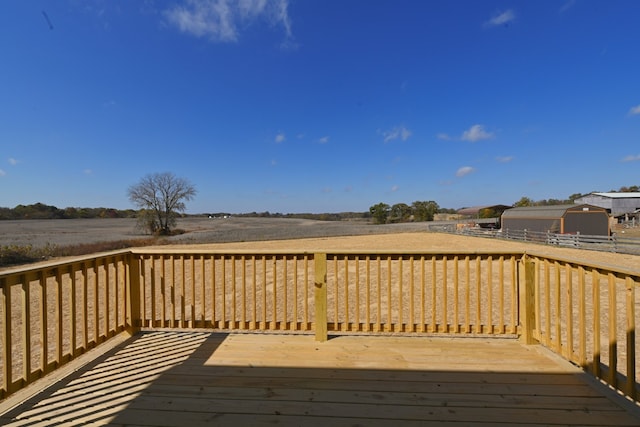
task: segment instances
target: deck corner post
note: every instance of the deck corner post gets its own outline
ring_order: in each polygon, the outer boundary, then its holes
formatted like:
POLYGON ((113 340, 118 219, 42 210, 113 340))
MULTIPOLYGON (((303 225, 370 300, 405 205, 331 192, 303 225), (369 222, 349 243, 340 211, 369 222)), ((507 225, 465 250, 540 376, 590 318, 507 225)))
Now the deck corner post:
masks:
POLYGON ((128 322, 126 326, 126 330, 130 335, 134 335, 140 331, 142 322, 141 315, 141 292, 140 269, 140 260, 136 255, 130 252, 128 255, 128 266, 129 270, 128 279, 128 296, 127 300, 128 322))
POLYGON ((521 260, 521 273, 519 283, 519 303, 521 334, 520 338, 524 344, 531 345, 537 343, 533 335, 536 315, 535 310, 535 263, 531 258, 524 254, 521 260))
POLYGON ((327 321, 327 253, 314 253, 314 261, 315 277, 314 284, 315 290, 314 294, 315 298, 315 340, 323 342, 328 340, 327 321))

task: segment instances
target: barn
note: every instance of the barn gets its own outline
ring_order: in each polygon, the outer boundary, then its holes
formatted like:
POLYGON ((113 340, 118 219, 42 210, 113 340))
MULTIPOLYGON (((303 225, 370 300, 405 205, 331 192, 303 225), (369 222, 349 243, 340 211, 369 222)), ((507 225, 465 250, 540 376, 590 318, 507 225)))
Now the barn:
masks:
POLYGON ((586 204, 572 204, 566 205, 524 207, 513 208, 505 211, 501 218, 501 229, 506 230, 523 230, 564 234, 606 235, 610 235, 609 216, 605 208, 586 204))
POLYGON ((576 199, 575 202, 580 203, 589 204, 605 208, 612 216, 617 217, 628 215, 632 215, 640 211, 640 192, 609 192, 607 193, 593 193, 576 199))
POLYGON ((511 208, 511 206, 503 205, 487 205, 483 206, 478 206, 463 208, 458 210, 457 213, 460 219, 465 219, 469 221, 468 226, 472 224, 479 227, 492 229, 499 228, 499 219, 504 211, 511 208))
POLYGON ((478 206, 463 208, 458 210, 457 213, 462 216, 468 218, 487 218, 500 217, 502 213, 506 210, 511 208, 511 206, 505 205, 486 205, 482 206, 478 206))

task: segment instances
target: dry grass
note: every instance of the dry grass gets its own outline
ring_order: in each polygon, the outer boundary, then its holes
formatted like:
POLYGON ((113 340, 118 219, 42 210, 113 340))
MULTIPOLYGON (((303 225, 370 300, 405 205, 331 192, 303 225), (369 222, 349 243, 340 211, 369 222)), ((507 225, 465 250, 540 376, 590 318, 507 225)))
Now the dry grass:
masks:
POLYGON ((603 264, 640 272, 640 256, 634 255, 592 251, 569 248, 561 248, 526 242, 508 241, 490 238, 475 237, 429 232, 404 232, 385 234, 308 238, 251 242, 216 243, 208 243, 174 246, 169 244, 164 248, 194 248, 224 250, 283 250, 312 252, 317 251, 357 251, 361 250, 380 251, 403 251, 410 252, 429 251, 475 251, 480 252, 503 251, 533 251, 547 255, 603 264))

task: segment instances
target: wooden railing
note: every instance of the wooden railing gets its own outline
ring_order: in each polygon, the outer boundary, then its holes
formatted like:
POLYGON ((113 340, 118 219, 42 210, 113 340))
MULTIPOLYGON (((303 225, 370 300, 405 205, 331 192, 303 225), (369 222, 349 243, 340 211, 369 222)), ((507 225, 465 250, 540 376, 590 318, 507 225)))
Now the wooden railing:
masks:
POLYGON ((127 314, 129 303, 127 288, 128 282, 130 253, 118 252, 101 256, 81 258, 70 262, 53 263, 40 267, 32 267, 0 273, 0 342, 2 355, 0 365, 0 399, 51 372, 90 349, 125 330, 129 321, 127 314))
POLYGON ((378 253, 374 254, 332 253, 327 255, 327 289, 328 301, 327 318, 329 331, 354 332, 384 332, 470 334, 516 334, 518 325, 517 292, 517 263, 520 255, 511 253, 492 254, 452 253, 427 254, 421 253, 378 253))
POLYGON ((517 263, 520 255, 510 253, 489 255, 471 254, 374 254, 336 253, 322 254, 327 280, 316 279, 316 264, 319 254, 255 253, 146 253, 134 256, 138 260, 140 305, 139 327, 167 327, 212 328, 229 330, 312 331, 316 322, 316 290, 312 285, 320 283, 327 302, 322 321, 330 332, 398 332, 490 334, 517 334, 517 263))
POLYGON ((600 379, 634 399, 638 399, 638 380, 637 363, 640 345, 636 339, 636 331, 640 318, 640 276, 634 272, 565 259, 529 254, 524 261, 532 276, 534 313, 533 337, 542 344, 588 371, 600 379))
POLYGON ((329 333, 379 333, 519 336, 527 343, 539 342, 634 398, 637 394, 637 346, 635 334, 638 312, 635 308, 640 279, 636 273, 532 254, 456 252, 442 253, 305 252, 260 252, 172 251, 140 249, 0 272, 1 357, 0 362, 0 395, 2 399, 122 331, 133 333, 142 328, 166 328, 315 333, 317 340, 326 340, 329 333))
POLYGON ((139 308, 136 306, 135 327, 159 328, 211 328, 224 330, 311 331, 313 316, 313 254, 267 253, 184 253, 147 252, 134 254, 134 270, 137 276, 133 283, 139 296, 139 308))

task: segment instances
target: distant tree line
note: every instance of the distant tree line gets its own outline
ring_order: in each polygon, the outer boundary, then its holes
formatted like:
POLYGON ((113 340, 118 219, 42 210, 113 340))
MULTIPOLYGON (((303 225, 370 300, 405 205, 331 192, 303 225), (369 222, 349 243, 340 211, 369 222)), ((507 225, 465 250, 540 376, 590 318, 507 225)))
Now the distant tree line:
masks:
POLYGON ((385 203, 379 203, 370 207, 369 212, 375 224, 380 224, 406 222, 415 221, 419 222, 426 221, 433 221, 436 213, 448 213, 453 210, 447 209, 441 209, 436 201, 415 201, 410 205, 403 203, 398 203, 391 206, 385 203))
MULTIPOLYGON (((328 221, 366 220, 371 219, 371 214, 368 212, 350 212, 328 213, 272 213, 268 211, 260 212, 261 213, 255 212, 238 214, 234 214, 233 216, 240 217, 280 218, 285 218, 304 219, 328 221)), ((209 216, 217 217, 232 216, 229 213, 214 213, 209 216)))
POLYGON ((575 199, 583 196, 580 194, 576 194, 571 196, 567 199, 544 199, 535 201, 527 196, 523 197, 514 203, 512 207, 544 206, 548 206, 559 205, 570 204, 574 203, 575 199))
POLYGON ((83 208, 69 207, 62 209, 57 208, 56 206, 48 205, 41 203, 26 205, 19 205, 13 208, 0 207, 0 220, 40 219, 67 219, 90 218, 132 218, 136 217, 137 211, 129 209, 127 210, 121 210, 110 208, 83 208))
MULTIPOLYGON (((371 206, 367 212, 313 213, 272 213, 268 211, 232 214, 237 217, 290 218, 332 221, 359 220, 372 220, 379 224, 399 222, 418 221, 433 221, 435 213, 456 213, 456 209, 442 208, 434 201, 416 201, 409 205, 402 203, 391 205, 381 203, 371 206)), ((62 209, 41 203, 26 205, 19 205, 13 208, 0 207, 0 220, 35 219, 66 219, 89 218, 137 218, 140 211, 131 209, 122 210, 111 208, 91 208, 69 207, 62 209)), ((512 207, 535 206, 546 206, 564 204, 572 204, 577 199, 597 191, 586 193, 574 193, 566 199, 550 199, 534 200, 525 196, 513 203, 512 207)), ((622 186, 617 190, 610 190, 610 192, 640 192, 640 185, 622 186)), ((481 213, 481 217, 491 218, 497 216, 495 212, 488 210, 481 213)), ((233 216, 229 213, 218 212, 213 214, 203 214, 215 217, 233 216)), ((184 214, 179 214, 183 216, 191 216, 184 214)))
MULTIPOLYGON (((567 204, 571 204, 575 203, 575 200, 584 196, 600 191, 592 191, 592 192, 581 194, 583 193, 575 193, 571 195, 566 199, 544 199, 535 201, 527 197, 523 197, 519 200, 514 203, 513 207, 542 206, 547 206, 567 204)), ((618 192, 622 193, 629 192, 640 192, 640 186, 636 185, 627 187, 623 186, 616 190, 611 190, 608 192, 618 192)))

